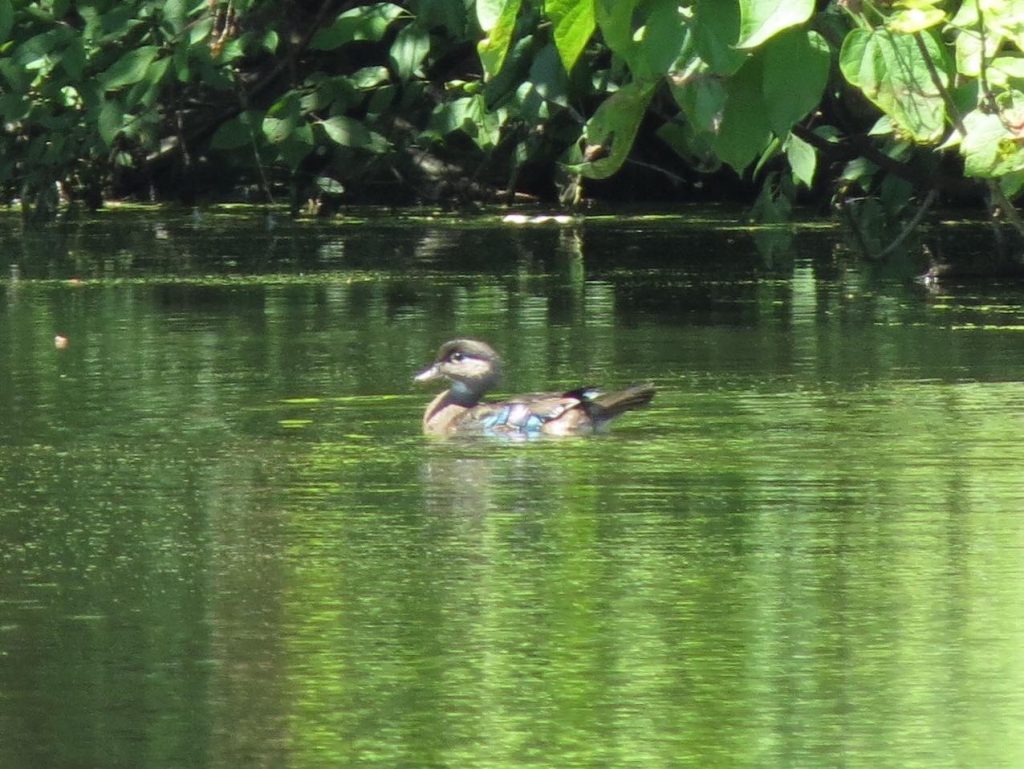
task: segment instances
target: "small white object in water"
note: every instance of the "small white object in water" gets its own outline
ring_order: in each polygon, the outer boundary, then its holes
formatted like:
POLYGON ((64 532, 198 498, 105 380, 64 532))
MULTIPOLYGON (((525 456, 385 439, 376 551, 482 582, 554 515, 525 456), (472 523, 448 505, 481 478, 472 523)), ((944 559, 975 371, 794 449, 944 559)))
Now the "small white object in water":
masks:
POLYGON ((561 214, 557 215, 537 215, 530 217, 523 214, 508 214, 501 220, 506 223, 517 224, 544 224, 548 223, 567 224, 573 222, 573 217, 568 215, 561 214))

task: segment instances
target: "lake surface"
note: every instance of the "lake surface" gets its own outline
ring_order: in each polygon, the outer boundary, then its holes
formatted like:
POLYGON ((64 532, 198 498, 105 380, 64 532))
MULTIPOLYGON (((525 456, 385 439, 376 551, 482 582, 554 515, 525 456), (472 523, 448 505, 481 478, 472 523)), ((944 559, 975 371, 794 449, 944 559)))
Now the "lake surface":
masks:
POLYGON ((838 248, 838 232, 809 226, 770 258, 728 213, 529 227, 469 222, 446 228, 425 218, 272 225, 256 213, 113 214, 25 234, 8 218, 0 231, 0 767, 208 767, 1019 767, 1024 766, 1024 289, 996 281, 920 286, 901 272, 869 269, 838 248), (505 355, 507 392, 653 380, 660 389, 652 408, 624 416, 607 436, 560 441, 428 440, 419 434, 422 409, 435 391, 410 382, 443 341, 460 334, 485 338, 505 355))

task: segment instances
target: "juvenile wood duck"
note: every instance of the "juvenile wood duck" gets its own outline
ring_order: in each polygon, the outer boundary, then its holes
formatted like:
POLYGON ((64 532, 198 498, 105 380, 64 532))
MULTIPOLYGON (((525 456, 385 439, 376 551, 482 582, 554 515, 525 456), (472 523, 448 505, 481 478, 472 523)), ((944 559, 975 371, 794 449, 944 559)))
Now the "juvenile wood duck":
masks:
POLYGON ((451 387, 434 398, 425 411, 422 424, 424 433, 430 435, 474 434, 488 433, 522 437, 537 435, 565 435, 588 434, 600 431, 619 413, 646 405, 655 395, 655 386, 650 383, 637 384, 619 391, 604 393, 594 388, 584 387, 565 392, 526 394, 495 402, 481 402, 482 396, 497 384, 501 376, 501 358, 487 343, 470 339, 455 339, 442 344, 433 364, 414 378, 420 383, 444 377, 451 382, 451 387))

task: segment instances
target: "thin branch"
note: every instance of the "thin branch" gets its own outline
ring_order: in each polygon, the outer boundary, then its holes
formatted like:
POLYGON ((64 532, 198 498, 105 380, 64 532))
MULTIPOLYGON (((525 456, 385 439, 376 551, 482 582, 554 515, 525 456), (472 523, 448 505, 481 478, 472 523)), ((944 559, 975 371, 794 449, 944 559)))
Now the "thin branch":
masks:
POLYGON ((986 36, 986 30, 984 18, 984 12, 982 8, 983 3, 976 3, 976 9, 978 16, 978 31, 980 44, 979 63, 979 80, 982 93, 990 108, 995 113, 999 112, 997 103, 988 83, 987 73, 986 50, 987 41, 986 36))
POLYGON ((903 243, 918 226, 938 196, 937 190, 931 189, 919 209, 901 232, 888 246, 874 257, 879 260, 885 258, 903 243))

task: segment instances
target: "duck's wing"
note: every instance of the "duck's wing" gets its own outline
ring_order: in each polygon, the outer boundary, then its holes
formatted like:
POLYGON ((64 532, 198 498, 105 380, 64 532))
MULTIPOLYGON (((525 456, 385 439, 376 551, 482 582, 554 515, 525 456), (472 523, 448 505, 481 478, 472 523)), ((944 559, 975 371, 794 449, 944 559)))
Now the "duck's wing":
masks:
MULTIPOLYGON (((583 405, 579 390, 566 393, 536 393, 520 395, 500 402, 484 403, 475 406, 467 415, 468 420, 479 423, 484 430, 496 432, 531 434, 538 434, 545 431, 545 426, 556 420, 563 419, 574 410, 583 405)), ((584 419, 587 414, 580 412, 584 419)))
POLYGON ((644 406, 654 397, 655 389, 652 384, 646 383, 607 393, 592 387, 582 387, 568 392, 527 394, 516 396, 504 401, 478 404, 465 414, 464 422, 478 425, 481 431, 526 436, 543 434, 566 435, 601 430, 610 420, 627 410, 644 406))

